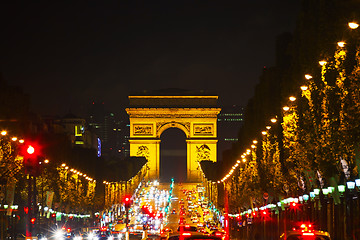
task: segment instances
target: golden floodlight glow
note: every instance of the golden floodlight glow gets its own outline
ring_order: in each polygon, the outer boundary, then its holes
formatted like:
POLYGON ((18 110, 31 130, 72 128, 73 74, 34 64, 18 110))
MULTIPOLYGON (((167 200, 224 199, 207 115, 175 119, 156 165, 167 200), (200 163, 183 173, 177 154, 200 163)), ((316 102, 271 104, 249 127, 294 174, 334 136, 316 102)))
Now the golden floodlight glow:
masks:
POLYGON ((293 102, 296 100, 296 97, 292 96, 291 97, 290 95, 289 100, 293 102))
POLYGON ((305 91, 309 88, 308 87, 304 85, 299 88, 303 91, 305 91))
POLYGON ((1 130, 1 135, 4 136, 7 134, 7 131, 3 130, 2 132, 1 130))
POLYGON ((266 126, 266 129, 270 130, 271 128, 271 126, 266 126))
POLYGON ((288 111, 290 108, 288 106, 284 106, 283 109, 284 111, 288 111))
POLYGON ((351 29, 357 29, 359 26, 359 24, 355 22, 349 22, 348 25, 351 29))
POLYGON ((273 123, 276 123, 277 121, 277 119, 276 118, 272 118, 270 121, 273 123))
POLYGON ((256 144, 259 142, 257 140, 253 140, 253 143, 256 144))
POLYGON ((336 44, 340 47, 344 47, 346 43, 344 41, 340 41, 336 44))
POLYGON ((12 137, 12 141, 17 141, 17 137, 12 137))
POLYGON ((312 79, 313 78, 312 75, 308 74, 305 74, 305 78, 308 80, 312 79))
POLYGON ((322 61, 319 61, 319 63, 322 67, 323 66, 328 62, 324 60, 320 60, 322 61))
POLYGON ((265 131, 260 132, 263 134, 261 135, 266 135, 268 133, 265 131))

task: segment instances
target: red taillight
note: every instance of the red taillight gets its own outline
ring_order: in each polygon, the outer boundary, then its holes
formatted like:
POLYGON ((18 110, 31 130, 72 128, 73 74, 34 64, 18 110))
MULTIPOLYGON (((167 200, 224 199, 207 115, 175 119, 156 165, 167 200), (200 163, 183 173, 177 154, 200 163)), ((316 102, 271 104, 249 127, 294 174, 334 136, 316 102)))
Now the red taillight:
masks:
POLYGON ((215 236, 222 236, 222 234, 218 232, 217 233, 216 231, 215 236))
POLYGON ((181 234, 184 236, 191 236, 191 233, 186 232, 181 234))
POLYGON ((71 228, 67 228, 67 232, 70 233, 71 232, 71 228))

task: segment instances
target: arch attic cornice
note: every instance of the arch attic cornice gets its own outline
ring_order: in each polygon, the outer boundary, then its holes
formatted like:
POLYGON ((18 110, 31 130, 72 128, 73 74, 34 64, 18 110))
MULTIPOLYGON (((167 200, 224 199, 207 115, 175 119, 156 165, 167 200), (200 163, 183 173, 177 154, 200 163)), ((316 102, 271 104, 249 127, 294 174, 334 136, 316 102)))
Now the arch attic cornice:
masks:
POLYGON ((126 108, 126 112, 127 112, 130 118, 205 118, 217 118, 217 116, 220 112, 222 108, 165 108, 141 108, 136 107, 132 108, 126 108))

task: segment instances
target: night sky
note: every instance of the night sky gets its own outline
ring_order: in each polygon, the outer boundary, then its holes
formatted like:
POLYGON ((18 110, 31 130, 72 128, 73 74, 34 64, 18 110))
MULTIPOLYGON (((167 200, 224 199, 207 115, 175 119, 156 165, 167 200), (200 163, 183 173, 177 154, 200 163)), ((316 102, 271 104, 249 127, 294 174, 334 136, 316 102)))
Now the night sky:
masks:
POLYGON ((245 105, 253 93, 264 66, 270 67, 275 64, 275 37, 285 31, 293 32, 300 7, 300 0, 213 1, 150 1, 30 1, 20 4, 13 2, 1 5, 1 71, 4 79, 11 85, 23 86, 23 91, 31 95, 32 111, 43 114, 64 115, 70 111, 77 115, 82 115, 93 100, 104 102, 108 108, 116 113, 121 111, 127 103, 127 97, 131 92, 168 88, 179 88, 195 90, 204 89, 218 93, 221 105, 245 105))

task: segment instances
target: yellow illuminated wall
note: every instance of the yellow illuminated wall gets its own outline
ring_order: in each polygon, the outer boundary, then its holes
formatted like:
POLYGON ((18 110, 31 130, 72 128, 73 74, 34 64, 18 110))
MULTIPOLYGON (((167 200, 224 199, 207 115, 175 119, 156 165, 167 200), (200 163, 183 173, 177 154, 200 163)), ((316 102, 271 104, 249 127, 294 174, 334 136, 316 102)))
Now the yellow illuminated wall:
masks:
MULTIPOLYGON (((217 161, 217 116, 221 110, 220 108, 206 107, 201 108, 189 107, 191 108, 180 107, 176 108, 172 107, 167 108, 163 107, 152 107, 148 108, 140 107, 131 107, 126 109, 130 119, 130 156, 145 156, 148 161, 149 172, 147 177, 150 179, 158 179, 160 172, 160 138, 162 133, 169 128, 177 128, 183 131, 186 135, 187 151, 187 181, 192 182, 196 182, 200 180, 199 161, 204 160, 217 161)), ((188 100, 192 97, 182 97, 188 100)), ((146 96, 151 100, 153 97, 146 96)))

